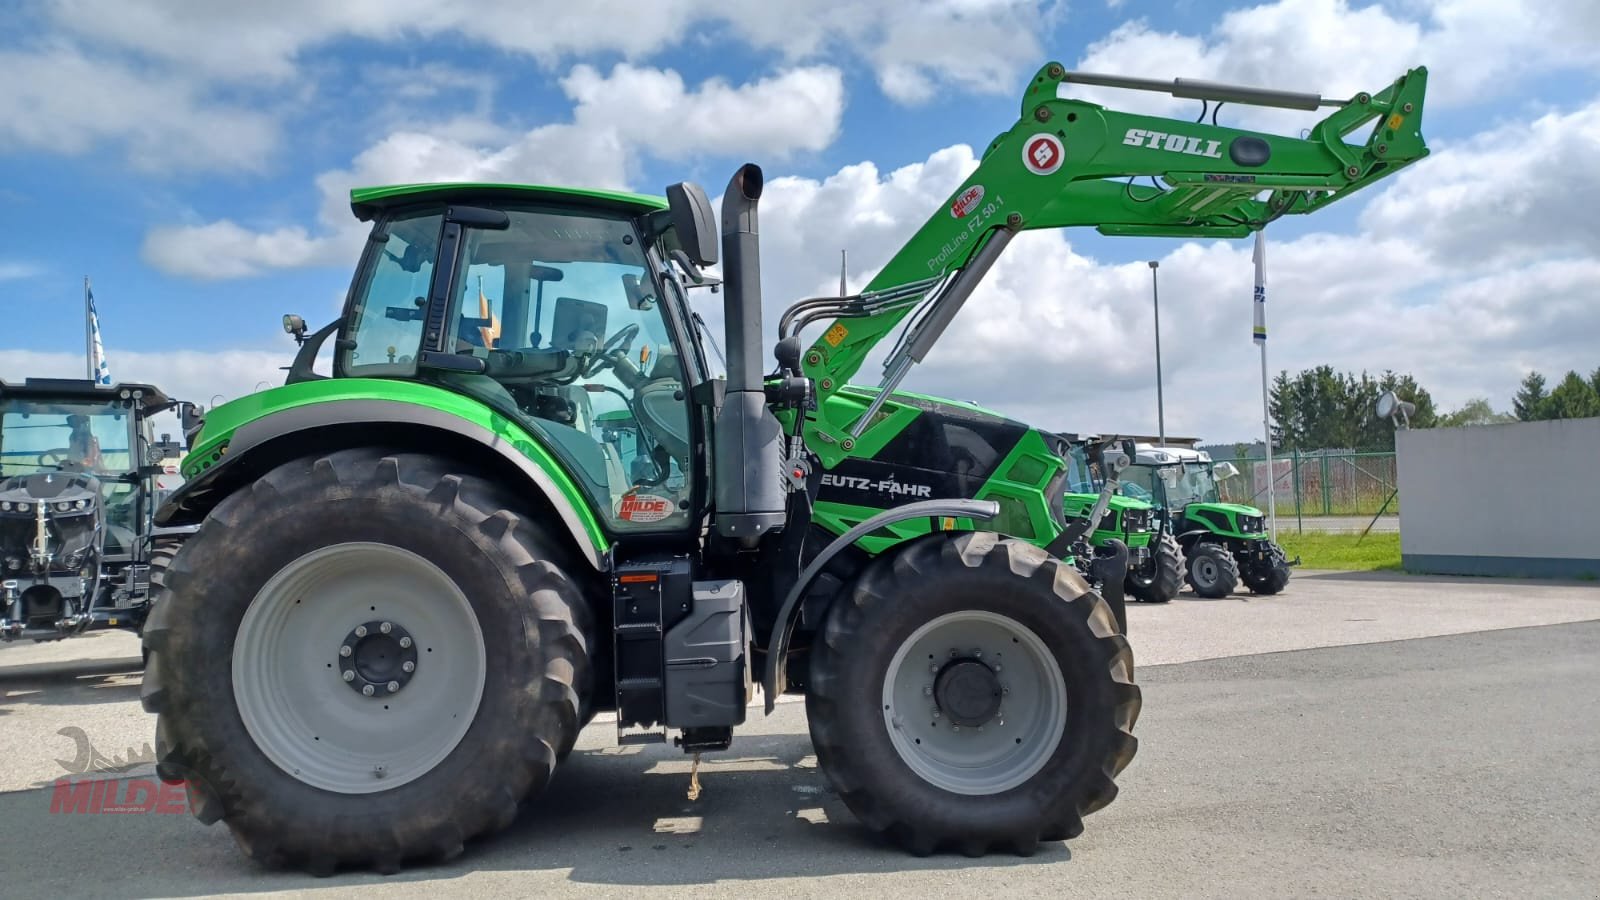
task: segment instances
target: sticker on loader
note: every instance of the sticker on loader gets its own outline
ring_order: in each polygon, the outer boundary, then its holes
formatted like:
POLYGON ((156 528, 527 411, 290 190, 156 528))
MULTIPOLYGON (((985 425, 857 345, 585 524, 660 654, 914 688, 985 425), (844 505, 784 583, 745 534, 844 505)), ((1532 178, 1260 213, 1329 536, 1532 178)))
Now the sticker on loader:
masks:
POLYGON ((960 219, 970 214, 982 200, 986 191, 982 185, 973 185, 961 194, 951 205, 950 212, 953 218, 960 219))
POLYGON ((671 515, 673 504, 669 498, 651 494, 640 493, 625 495, 620 502, 617 516, 622 520, 639 523, 648 523, 660 521, 671 515))
POLYGON ((1038 175, 1049 175, 1057 171, 1063 163, 1065 158, 1064 145, 1055 135, 1041 133, 1032 137, 1025 143, 1023 151, 1023 161, 1028 170, 1038 175))

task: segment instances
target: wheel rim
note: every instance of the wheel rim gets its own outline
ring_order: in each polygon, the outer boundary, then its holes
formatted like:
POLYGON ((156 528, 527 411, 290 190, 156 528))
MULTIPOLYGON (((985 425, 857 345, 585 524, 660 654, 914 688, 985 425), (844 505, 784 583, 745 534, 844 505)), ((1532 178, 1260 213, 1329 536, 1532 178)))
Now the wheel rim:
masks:
POLYGON ((428 773, 456 747, 474 719, 483 691, 487 659, 482 632, 468 599, 441 569, 412 552, 385 544, 347 543, 322 548, 290 562, 260 589, 238 626, 233 653, 234 697, 243 723, 260 750, 276 765, 305 784, 339 793, 365 794, 399 787, 428 773))
POLYGON ((1208 588, 1214 585, 1218 577, 1218 567, 1213 560, 1203 558, 1197 561, 1195 568, 1195 581, 1201 585, 1208 588))
POLYGON ((886 670, 882 694, 883 717, 891 740, 902 760, 924 781, 949 792, 967 795, 993 795, 1021 785, 1043 768, 1061 742, 1067 718, 1067 698, 1062 670, 1042 640, 1030 629, 1005 616, 983 611, 965 611, 941 616, 923 625, 903 642, 886 670))

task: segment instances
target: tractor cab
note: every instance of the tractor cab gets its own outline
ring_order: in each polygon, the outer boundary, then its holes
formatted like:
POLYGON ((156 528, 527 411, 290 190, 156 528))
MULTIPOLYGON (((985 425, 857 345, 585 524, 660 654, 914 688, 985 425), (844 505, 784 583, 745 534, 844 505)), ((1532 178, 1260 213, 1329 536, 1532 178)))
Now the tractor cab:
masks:
POLYGON ((99 624, 115 624, 120 609, 130 625, 143 618, 136 611, 150 551, 158 477, 167 473, 162 462, 178 451, 175 441, 156 438, 150 416, 179 405, 151 384, 124 384, 107 387, 85 380, 31 378, 20 384, 0 383, 0 582, 0 638, 58 639, 99 624))
MULTIPOLYGON (((333 336, 332 378, 406 380, 477 401, 521 426, 554 456, 611 534, 687 533, 703 482, 705 421, 697 421, 688 388, 707 380, 707 363, 684 295, 688 280, 700 273, 682 254, 671 212, 658 197, 528 186, 430 185, 354 192, 352 209, 374 225, 340 318, 309 339, 298 316, 285 316, 285 328, 303 343, 288 383, 318 380, 310 367, 325 338, 333 336)), ((429 392, 440 405, 450 406, 448 395, 429 392)))

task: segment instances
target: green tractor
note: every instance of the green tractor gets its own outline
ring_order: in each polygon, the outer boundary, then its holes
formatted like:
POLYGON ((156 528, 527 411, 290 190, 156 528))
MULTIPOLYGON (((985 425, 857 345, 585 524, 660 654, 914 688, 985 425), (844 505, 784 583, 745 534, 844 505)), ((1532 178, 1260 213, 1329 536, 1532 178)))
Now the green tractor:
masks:
POLYGON ((1168 531, 1160 527, 1155 505, 1125 494, 1117 478, 1107 479, 1105 467, 1090 461, 1086 442, 1074 442, 1071 465, 1072 482, 1063 502, 1067 517, 1093 521, 1092 542, 1096 548, 1112 547, 1118 541, 1128 549, 1121 593, 1142 602, 1164 603, 1177 596, 1183 584, 1183 563, 1181 549, 1168 531), (1093 516, 1102 489, 1114 492, 1097 521, 1093 516))
POLYGON ((1118 615, 1079 572, 1063 502, 1070 448, 1062 438, 967 405, 898 391, 1014 236, 1025 230, 1090 225, 1112 235, 1243 238, 1279 215, 1309 213, 1420 158, 1424 69, 1348 101, 1217 85, 1165 87, 1216 101, 1338 106, 1305 140, 1118 112, 1070 97, 1073 81, 1106 81, 1048 64, 1029 83, 1018 122, 990 145, 978 167, 859 294, 795 301, 780 317, 772 371, 763 371, 758 211, 763 171, 743 165, 722 194, 720 225, 702 188, 679 182, 659 197, 575 188, 493 184, 414 184, 353 190, 352 213, 372 225, 341 316, 315 331, 285 316, 300 349, 283 384, 210 409, 192 439, 182 485, 157 514, 161 525, 199 525, 169 564, 142 639, 150 654, 141 701, 154 714, 159 776, 186 783, 192 813, 205 824, 224 822, 249 857, 322 875, 350 865, 387 872, 460 854, 468 840, 508 827, 523 800, 546 788, 596 714, 613 712, 618 743, 672 743, 690 755, 728 750, 759 689, 767 715, 782 694, 801 695, 819 767, 864 826, 912 852, 1032 852, 1039 842, 1071 839, 1118 794, 1114 779, 1134 757, 1141 695, 1118 615), (708 329, 688 298, 698 288, 721 290, 726 374, 712 374, 708 329), (848 381, 905 321, 876 389, 848 381), (1164 177, 1166 188, 1122 183, 1144 175, 1164 177), (1363 144, 1342 137, 1376 120, 1363 144), (313 368, 327 346, 331 373, 313 368))
POLYGON ((1162 540, 1172 539, 1181 547, 1186 561, 1186 580, 1199 597, 1221 598, 1235 591, 1241 581, 1255 594, 1275 594, 1282 591, 1289 581, 1291 567, 1299 564, 1300 559, 1288 560, 1282 548, 1268 535, 1264 513, 1255 507, 1222 501, 1218 484, 1239 474, 1232 462, 1214 463, 1207 452, 1170 441, 1165 445, 1139 444, 1136 461, 1125 476, 1123 490, 1131 496, 1149 500, 1160 509, 1162 540))

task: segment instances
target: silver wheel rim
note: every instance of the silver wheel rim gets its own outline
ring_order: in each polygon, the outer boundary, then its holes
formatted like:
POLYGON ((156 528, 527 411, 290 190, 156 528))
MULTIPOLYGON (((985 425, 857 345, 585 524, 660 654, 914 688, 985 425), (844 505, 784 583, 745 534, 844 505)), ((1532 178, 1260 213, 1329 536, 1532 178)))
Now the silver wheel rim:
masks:
POLYGON ((1209 588, 1215 584, 1218 576, 1218 568, 1212 560, 1202 559, 1196 563, 1196 580, 1203 586, 1209 588))
POLYGON ((482 632, 467 598, 441 569, 412 552, 386 544, 344 543, 319 549, 290 562, 261 588, 238 625, 232 659, 234 698, 243 723, 260 750, 277 766, 307 785, 344 794, 366 794, 398 787, 427 774, 452 752, 474 720, 485 682, 486 654, 482 632), (368 697, 341 675, 350 657, 340 655, 355 630, 372 621, 393 622, 412 642, 416 661, 403 686, 391 694, 383 685, 368 697))
POLYGON ((927 783, 949 792, 966 795, 991 795, 1020 786, 1043 768, 1061 743, 1067 717, 1067 694, 1062 670, 1042 640, 1031 630, 1010 618, 986 611, 965 611, 943 615, 923 625, 902 643, 886 670, 881 702, 884 719, 893 746, 910 769, 927 783), (960 727, 938 706, 935 688, 943 672, 955 663, 981 663, 993 672, 1002 689, 998 713, 980 726, 960 727))

